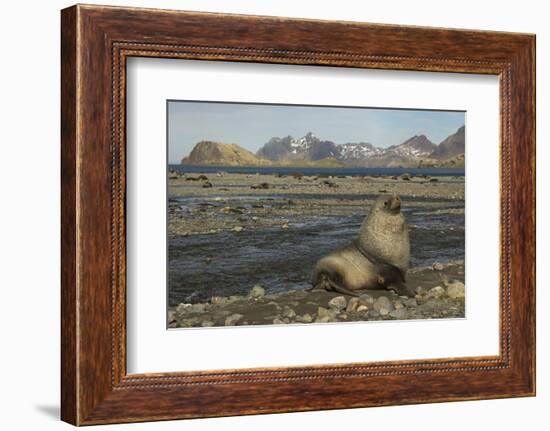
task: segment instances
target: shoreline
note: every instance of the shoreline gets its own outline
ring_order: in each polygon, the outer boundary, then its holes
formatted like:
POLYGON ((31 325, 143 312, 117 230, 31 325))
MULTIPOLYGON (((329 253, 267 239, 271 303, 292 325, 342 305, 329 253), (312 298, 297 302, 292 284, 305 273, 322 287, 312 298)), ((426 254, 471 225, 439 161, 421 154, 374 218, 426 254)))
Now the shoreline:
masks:
POLYGON ((278 324, 350 322, 361 321, 402 320, 449 318, 465 318, 465 286, 459 279, 464 277, 464 262, 456 262, 444 265, 435 263, 433 268, 416 268, 409 271, 407 283, 415 290, 416 294, 414 298, 401 297, 392 291, 384 290, 368 290, 361 292, 359 297, 353 297, 333 292, 297 290, 270 294, 261 286, 255 285, 247 295, 215 296, 206 302, 194 303, 182 303, 168 308, 167 319, 167 328, 238 326, 278 324))
MULTIPOLYGON (((432 289, 439 286, 444 291, 427 306, 420 302, 402 311, 391 310, 386 316, 376 316, 371 305, 370 312, 350 312, 345 318, 328 312, 328 318, 337 321, 369 320, 457 317, 464 317, 464 302, 445 301, 447 285, 452 280, 464 283, 464 177, 448 176, 433 178, 425 176, 353 176, 339 175, 306 177, 297 172, 292 175, 268 174, 267 175, 219 173, 172 175, 168 180, 168 236, 169 314, 171 327, 226 326, 226 318, 236 315, 227 326, 249 324, 298 323, 296 316, 303 320, 315 322, 319 316, 316 306, 329 309, 328 301, 340 295, 327 292, 305 292, 314 263, 322 255, 354 239, 361 223, 378 195, 395 193, 401 196, 411 238, 411 267, 407 278, 412 288, 432 289), (250 301, 249 293, 256 284, 264 291, 263 300, 250 301), (433 264, 442 265, 442 271, 431 270, 433 264)), ((385 295, 395 309, 398 296, 386 291, 364 292, 374 298, 385 295)))

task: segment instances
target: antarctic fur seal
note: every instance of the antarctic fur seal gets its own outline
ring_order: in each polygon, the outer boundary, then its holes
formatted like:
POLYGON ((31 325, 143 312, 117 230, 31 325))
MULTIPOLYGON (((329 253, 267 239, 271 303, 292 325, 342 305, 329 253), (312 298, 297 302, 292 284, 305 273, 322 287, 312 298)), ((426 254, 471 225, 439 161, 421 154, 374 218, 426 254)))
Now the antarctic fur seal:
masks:
POLYGON ((361 290, 381 289, 393 290, 401 296, 414 296, 414 292, 405 284, 405 277, 409 266, 410 248, 408 229, 405 218, 401 211, 401 201, 398 195, 383 195, 378 198, 363 222, 357 239, 350 244, 339 249, 321 258, 314 267, 312 278, 312 289, 324 289, 358 297, 361 290))

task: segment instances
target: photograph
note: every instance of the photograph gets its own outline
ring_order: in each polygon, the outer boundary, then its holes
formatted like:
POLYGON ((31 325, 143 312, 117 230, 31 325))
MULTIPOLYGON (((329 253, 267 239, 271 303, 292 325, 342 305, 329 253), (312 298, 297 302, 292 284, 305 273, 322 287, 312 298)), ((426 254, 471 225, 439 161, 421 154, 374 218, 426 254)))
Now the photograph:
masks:
POLYGON ((167 328, 186 328, 465 318, 465 112, 394 107, 390 108, 167 100, 167 328))

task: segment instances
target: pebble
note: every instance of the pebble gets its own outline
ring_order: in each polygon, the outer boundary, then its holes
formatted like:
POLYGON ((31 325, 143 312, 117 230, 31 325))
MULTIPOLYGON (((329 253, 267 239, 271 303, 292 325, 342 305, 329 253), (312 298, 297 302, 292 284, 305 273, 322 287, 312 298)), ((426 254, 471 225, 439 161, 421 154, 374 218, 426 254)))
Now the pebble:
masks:
POLYGON ((237 302, 243 299, 243 297, 236 295, 232 295, 227 298, 227 303, 232 303, 237 302))
POLYGON ((447 287, 447 294, 450 298, 454 299, 463 298, 465 297, 465 286, 462 282, 454 280, 455 281, 450 282, 447 287))
POLYGON ((374 303, 374 310, 378 311, 381 315, 386 315, 390 313, 390 312, 394 310, 394 307, 392 303, 387 296, 379 296, 374 303))
POLYGON ((167 314, 167 319, 168 323, 172 323, 172 322, 176 321, 176 314, 175 310, 169 310, 167 314))
POLYGON ((332 298, 328 303, 329 308, 337 312, 340 312, 346 308, 347 304, 346 298, 343 296, 339 296, 332 298))
POLYGON ((212 296, 210 302, 212 304, 220 305, 225 304, 229 302, 226 297, 218 296, 212 296))
POLYGON ((432 265, 432 269, 435 271, 442 271, 444 268, 443 264, 439 263, 440 262, 436 262, 432 265))
POLYGON ((197 313, 201 313, 205 311, 207 307, 206 304, 200 303, 196 303, 198 304, 193 304, 187 309, 191 312, 197 313))
POLYGON ((356 311, 359 312, 364 312, 369 310, 368 306, 364 304, 362 304, 358 306, 356 311))
POLYGON ((293 309, 288 306, 284 306, 281 314, 282 314, 283 317, 288 318, 290 319, 295 317, 296 316, 296 312, 293 309))
POLYGON ((267 305, 269 305, 273 306, 278 310, 282 309, 281 308, 281 307, 278 303, 274 301, 270 301, 267 305))
POLYGON ((204 327, 210 327, 214 326, 214 322, 209 320, 205 320, 201 322, 201 326, 204 327))
POLYGON ((407 313, 405 308, 400 308, 390 312, 389 315, 394 318, 399 319, 405 318, 407 313))
POLYGON ((239 320, 241 320, 244 316, 241 314, 236 313, 229 316, 225 319, 225 326, 233 326, 237 324, 239 320))
POLYGON ((418 305, 416 299, 414 298, 410 298, 404 301, 404 305, 408 307, 416 307, 418 305))
POLYGON ((269 183, 265 182, 258 184, 254 184, 250 187, 253 189, 269 189, 271 187, 269 183))
POLYGON ((364 305, 373 305, 375 301, 373 297, 371 295, 367 294, 363 294, 359 296, 359 304, 364 305))
POLYGON ((380 316, 380 314, 375 310, 369 310, 368 313, 368 317, 371 318, 376 318, 380 316))
POLYGON ((389 314, 390 314, 391 311, 387 308, 383 307, 380 307, 377 311, 381 316, 385 316, 389 314))
POLYGON ((312 316, 308 313, 305 313, 305 314, 296 318, 296 321, 303 323, 311 323, 313 320, 312 316))
POLYGON ((333 311, 323 307, 318 307, 317 314, 318 318, 329 317, 327 318, 331 319, 334 317, 334 313, 333 311))
POLYGON ((440 286, 436 286, 428 291, 426 295, 429 298, 439 298, 445 294, 445 290, 444 288, 440 286))
POLYGON ((192 317, 194 318, 190 318, 180 319, 179 322, 180 325, 186 327, 191 327, 196 326, 199 322, 200 321, 198 317, 192 317))
POLYGON ((190 310, 191 304, 181 303, 176 307, 176 315, 181 315, 190 310))
POLYGON ((322 184, 326 185, 330 187, 338 187, 338 185, 333 181, 327 180, 323 180, 322 184))
POLYGON ((250 292, 249 293, 249 297, 254 299, 258 299, 263 297, 264 295, 265 297, 265 290, 262 286, 258 285, 254 285, 250 292))
POLYGON ((352 297, 348 302, 346 308, 346 312, 355 312, 360 304, 359 303, 359 298, 357 297, 352 297))

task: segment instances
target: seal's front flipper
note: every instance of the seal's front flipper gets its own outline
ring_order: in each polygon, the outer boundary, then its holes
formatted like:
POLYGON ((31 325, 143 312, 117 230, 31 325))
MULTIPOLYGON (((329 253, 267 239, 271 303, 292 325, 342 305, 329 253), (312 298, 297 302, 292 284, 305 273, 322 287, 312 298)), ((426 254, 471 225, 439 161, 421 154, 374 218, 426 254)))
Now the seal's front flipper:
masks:
POLYGON ((318 277, 314 277, 314 279, 312 282, 312 286, 305 290, 308 291, 324 290, 328 291, 332 289, 332 285, 331 287, 330 282, 329 276, 325 273, 321 273, 318 277))
POLYGON ((414 291, 408 287, 405 283, 399 281, 395 281, 386 288, 393 290, 400 296, 414 297, 415 295, 414 291))
POLYGON ((333 290, 339 293, 357 297, 359 296, 359 294, 346 288, 345 287, 340 285, 334 281, 330 279, 327 280, 333 290))

